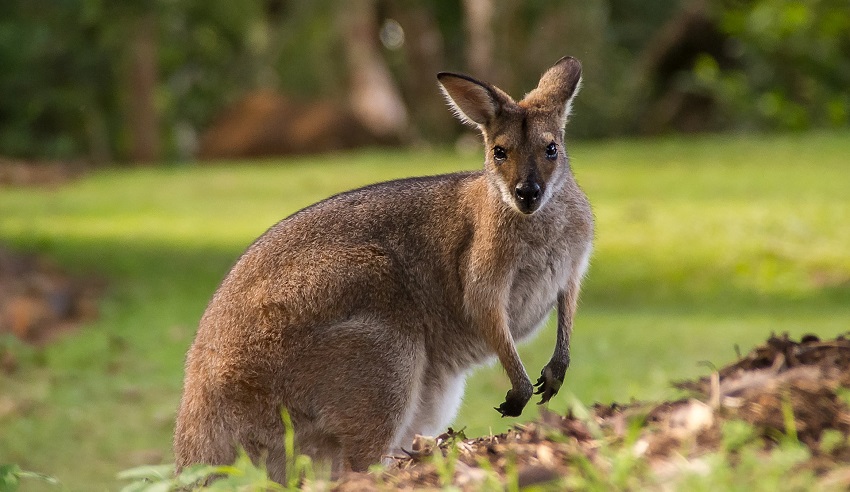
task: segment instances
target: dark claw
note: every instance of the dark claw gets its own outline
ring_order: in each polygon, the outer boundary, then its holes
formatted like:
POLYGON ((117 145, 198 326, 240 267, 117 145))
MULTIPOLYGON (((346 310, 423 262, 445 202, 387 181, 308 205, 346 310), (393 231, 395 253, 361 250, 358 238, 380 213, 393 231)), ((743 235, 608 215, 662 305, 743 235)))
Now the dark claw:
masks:
POLYGON ((507 392, 505 401, 498 407, 493 408, 503 416, 501 417, 515 417, 520 416, 524 408, 531 396, 531 392, 529 391, 527 396, 523 396, 512 389, 507 392))
POLYGON ((553 369, 550 362, 542 371, 541 375, 535 384, 536 390, 533 394, 542 395, 538 405, 548 402, 559 390, 563 383, 564 377, 566 370, 553 369))

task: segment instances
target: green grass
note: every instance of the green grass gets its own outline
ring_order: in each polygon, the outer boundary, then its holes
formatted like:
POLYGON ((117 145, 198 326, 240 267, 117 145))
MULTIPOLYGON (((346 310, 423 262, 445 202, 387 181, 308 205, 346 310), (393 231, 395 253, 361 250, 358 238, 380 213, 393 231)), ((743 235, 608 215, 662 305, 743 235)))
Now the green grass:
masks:
MULTIPOLYGON (((573 397, 585 402, 669 397, 669 381, 705 373, 700 360, 722 364, 734 358, 736 344, 745 350, 774 331, 829 336, 850 329, 850 133, 836 133, 575 143, 571 148, 575 173, 593 203, 597 221, 595 252, 575 324, 572 367, 561 393, 550 406, 563 411, 573 397)), ((441 152, 369 152, 272 162, 102 171, 55 190, 0 189, 0 242, 50 255, 72 272, 93 272, 110 279, 99 320, 43 349, 28 348, 7 337, 0 339, 16 353, 21 363, 17 373, 0 376, 0 463, 18 463, 23 469, 52 474, 71 490, 114 490, 116 472, 150 461, 169 462, 173 420, 181 389, 183 358, 205 304, 232 262, 252 240, 280 218, 333 193, 380 180, 478 167, 482 157, 441 152)), ((455 424, 470 435, 502 431, 517 420, 499 418, 495 410, 510 385, 499 366, 482 369, 468 382, 466 401, 455 424)), ((535 341, 523 347, 520 353, 533 380, 552 353, 554 333, 551 325, 535 341)), ((534 417, 532 404, 522 418, 534 417)))

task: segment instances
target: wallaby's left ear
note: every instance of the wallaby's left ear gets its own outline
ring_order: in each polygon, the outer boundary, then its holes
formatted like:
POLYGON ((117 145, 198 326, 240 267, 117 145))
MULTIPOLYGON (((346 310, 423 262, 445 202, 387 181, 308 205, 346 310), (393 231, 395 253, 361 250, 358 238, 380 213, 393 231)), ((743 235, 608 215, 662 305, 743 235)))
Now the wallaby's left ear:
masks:
POLYGON ((524 101, 528 107, 536 107, 557 113, 563 128, 571 111, 572 102, 580 87, 582 70, 581 63, 576 59, 568 56, 562 58, 542 75, 537 88, 525 96, 524 101))
POLYGON ((484 127, 494 120, 502 108, 508 101, 512 102, 509 97, 493 86, 479 81, 466 75, 442 72, 437 75, 440 87, 455 116, 464 123, 474 126, 484 127))

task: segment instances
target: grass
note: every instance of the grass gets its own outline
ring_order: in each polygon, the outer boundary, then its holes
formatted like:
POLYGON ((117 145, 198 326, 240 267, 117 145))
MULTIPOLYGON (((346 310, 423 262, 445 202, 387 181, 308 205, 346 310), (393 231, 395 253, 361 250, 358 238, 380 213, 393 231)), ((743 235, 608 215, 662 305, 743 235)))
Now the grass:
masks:
MULTIPOLYGON (((705 373, 700 360, 720 364, 734 358, 736 345, 745 350, 774 331, 829 336, 850 329, 850 161, 850 133, 831 133, 576 143, 570 148, 576 175, 593 203, 597 221, 595 252, 576 321, 572 364, 565 386, 549 407, 562 412, 573 398, 585 402, 669 397, 669 381, 705 373)), ((70 490, 114 490, 118 471, 149 462, 168 462, 174 415, 180 394, 183 358, 205 304, 230 265, 254 238, 282 217, 333 193, 380 180, 478 167, 481 157, 436 151, 406 152, 373 151, 272 162, 101 171, 55 190, 0 189, 0 241, 16 248, 49 254, 70 271, 96 273, 110 279, 99 320, 44 349, 29 348, 7 337, 1 339, 20 359, 19 371, 0 377, 0 462, 55 476, 70 490)), ((499 366, 482 369, 468 382, 466 399, 456 423, 470 436, 503 430, 517 420, 499 418, 495 410, 510 385, 499 366)), ((533 380, 551 355, 555 334, 551 325, 520 353, 533 380)), ((535 416, 531 404, 521 420, 535 416)))

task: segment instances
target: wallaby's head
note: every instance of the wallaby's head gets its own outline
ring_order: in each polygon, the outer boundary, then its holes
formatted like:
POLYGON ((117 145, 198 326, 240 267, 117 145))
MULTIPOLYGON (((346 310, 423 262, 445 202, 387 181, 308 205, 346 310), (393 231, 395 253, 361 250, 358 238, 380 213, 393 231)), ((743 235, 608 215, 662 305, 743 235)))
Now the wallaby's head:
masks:
POLYGON ((531 214, 541 208, 570 173, 568 160, 564 147, 564 127, 581 79, 581 63, 572 57, 564 57, 543 74, 537 87, 518 102, 496 87, 464 75, 443 72, 437 76, 447 100, 458 118, 465 123, 478 127, 483 134, 485 150, 485 171, 491 184, 498 190, 506 204, 524 214, 531 214))

